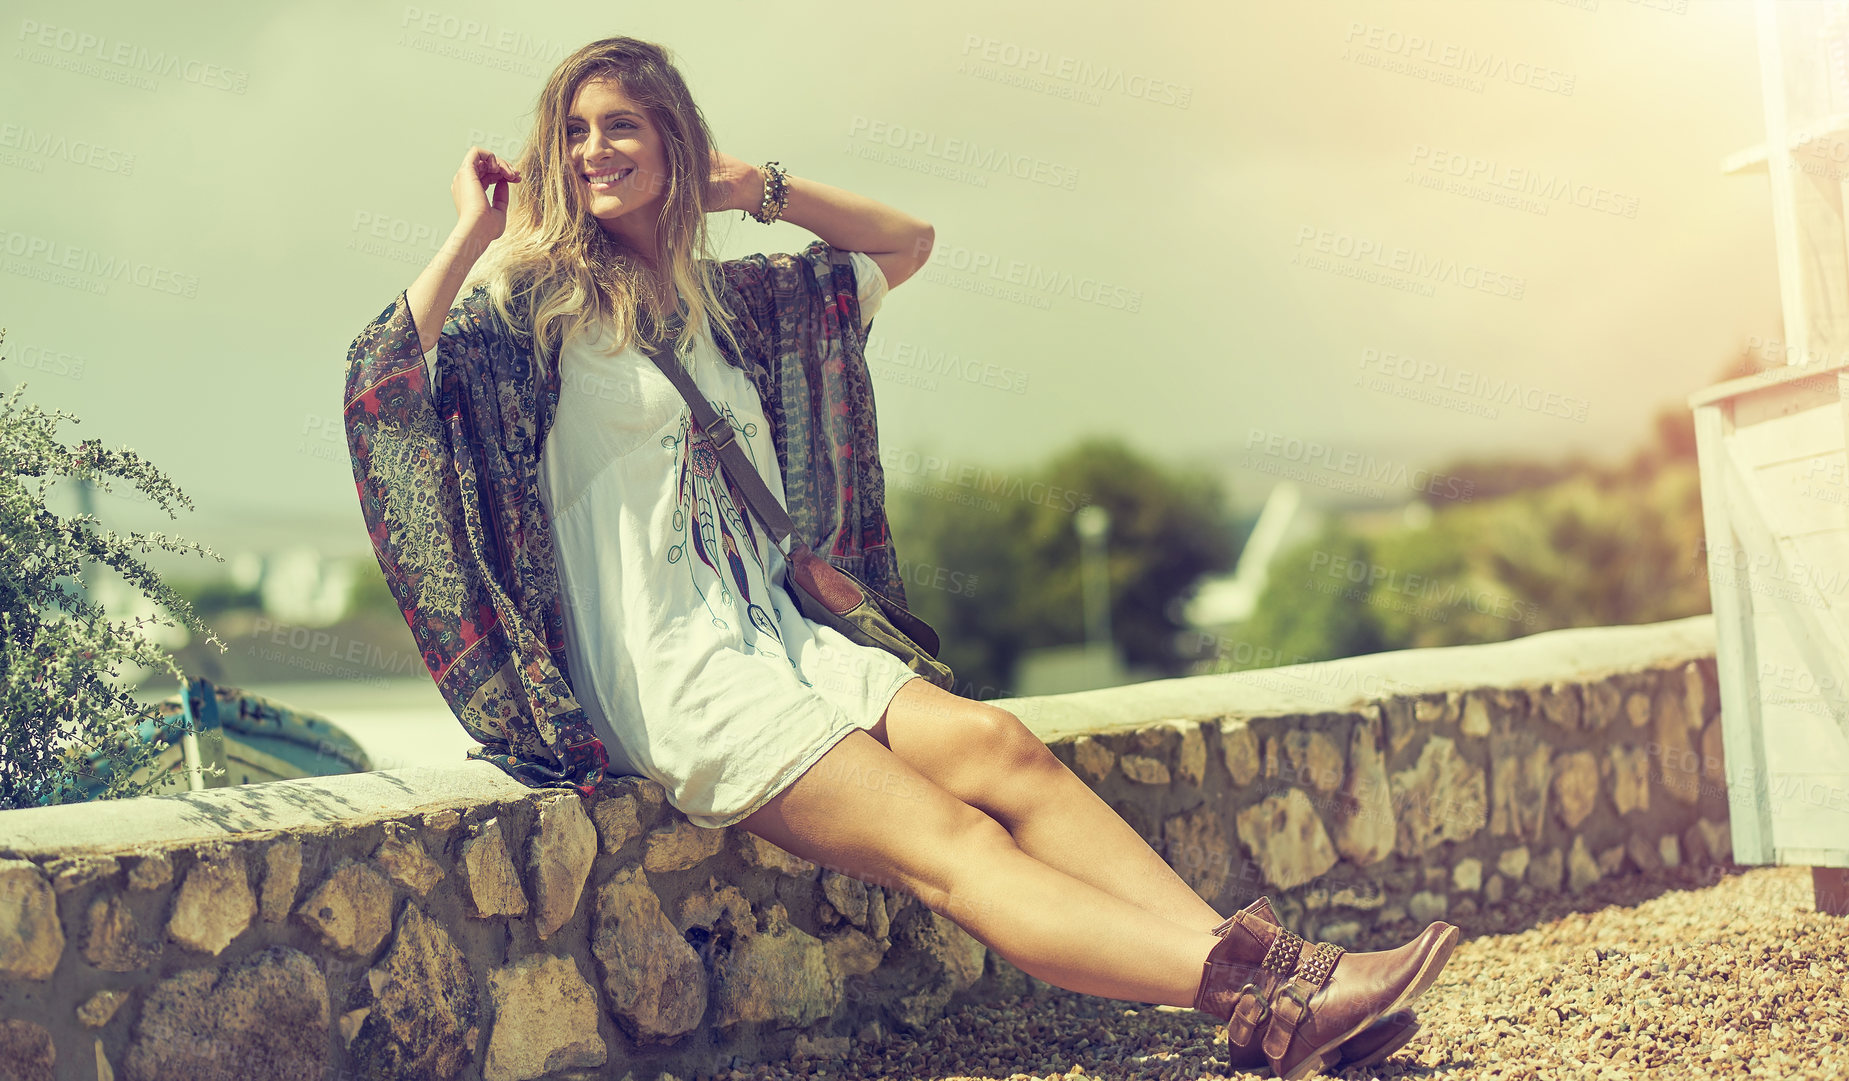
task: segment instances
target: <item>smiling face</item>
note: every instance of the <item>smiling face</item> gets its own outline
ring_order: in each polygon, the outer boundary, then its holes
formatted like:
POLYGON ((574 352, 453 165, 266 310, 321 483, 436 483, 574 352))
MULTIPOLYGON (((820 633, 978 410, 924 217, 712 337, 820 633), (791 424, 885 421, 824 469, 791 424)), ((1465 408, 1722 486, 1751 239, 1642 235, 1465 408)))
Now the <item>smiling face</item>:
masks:
POLYGON ((658 203, 667 187, 666 158, 659 131, 649 121, 642 107, 626 96, 617 82, 607 78, 591 78, 581 85, 568 110, 565 125, 566 148, 585 206, 604 228, 625 240, 637 251, 653 254, 658 203))

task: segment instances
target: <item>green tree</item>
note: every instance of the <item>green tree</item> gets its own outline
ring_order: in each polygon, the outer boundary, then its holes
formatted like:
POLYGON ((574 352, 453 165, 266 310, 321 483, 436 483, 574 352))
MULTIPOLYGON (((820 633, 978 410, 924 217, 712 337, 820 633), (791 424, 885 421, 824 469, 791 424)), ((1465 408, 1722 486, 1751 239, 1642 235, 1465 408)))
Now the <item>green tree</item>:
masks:
POLYGON ((1454 506, 1435 515, 1429 528, 1380 538, 1375 558, 1388 567, 1427 576, 1430 583, 1407 595, 1412 604, 1386 608, 1382 623, 1391 648, 1449 645, 1501 640, 1552 629, 1654 622, 1708 611, 1707 582, 1698 558, 1702 534, 1698 478, 1692 464, 1680 463, 1647 475, 1581 475, 1544 488, 1477 506, 1454 506))
POLYGON ((1113 638, 1128 663, 1178 674, 1183 667, 1176 640, 1183 627, 1173 613, 1202 574, 1229 568, 1235 551, 1223 493, 1215 479, 1200 470, 1169 470, 1142 458, 1117 438, 1097 438, 1081 441, 1040 466, 1017 470, 981 470, 950 483, 914 482, 888 474, 893 532, 911 607, 941 632, 945 660, 957 674, 960 691, 982 699, 1009 694, 1016 662, 1025 650, 1085 641, 1080 545, 1072 517, 1078 507, 1095 503, 1111 515, 1107 561, 1113 638))
POLYGON ((1577 476, 1540 488, 1485 501, 1442 506, 1426 524, 1361 537, 1333 524, 1318 538, 1280 556, 1252 617, 1230 636, 1255 648, 1238 651, 1254 663, 1222 658, 1210 671, 1324 660, 1372 652, 1499 641, 1552 629, 1654 622, 1709 612, 1698 477, 1691 461, 1668 459, 1652 471, 1619 470, 1577 476))
POLYGON ((1297 545, 1277 556, 1251 617, 1231 635, 1233 640, 1207 668, 1215 671, 1314 662, 1374 652, 1387 648, 1378 613, 1364 601, 1369 586, 1349 580, 1346 569, 1373 564, 1370 542, 1333 521, 1325 524, 1317 537, 1297 545))
POLYGON ((0 405, 0 753, 0 809, 84 800, 84 781, 99 786, 92 799, 140 795, 171 777, 132 782, 129 775, 159 755, 181 732, 158 724, 158 704, 143 704, 113 681, 120 665, 166 668, 183 686, 185 676, 165 651, 137 632, 147 624, 174 625, 158 616, 111 622, 99 605, 65 588, 65 581, 78 579, 90 559, 107 566, 194 631, 211 633, 190 605, 133 553, 152 548, 220 557, 203 547, 155 532, 120 537, 88 513, 65 518, 47 508, 47 495, 60 479, 87 482, 109 492, 110 477, 131 483, 174 518, 174 504, 192 505, 166 477, 129 449, 105 450, 96 439, 66 447, 55 438, 58 421, 80 422, 69 413, 20 404, 23 382, 0 405), (141 738, 144 722, 155 723, 153 740, 141 738))

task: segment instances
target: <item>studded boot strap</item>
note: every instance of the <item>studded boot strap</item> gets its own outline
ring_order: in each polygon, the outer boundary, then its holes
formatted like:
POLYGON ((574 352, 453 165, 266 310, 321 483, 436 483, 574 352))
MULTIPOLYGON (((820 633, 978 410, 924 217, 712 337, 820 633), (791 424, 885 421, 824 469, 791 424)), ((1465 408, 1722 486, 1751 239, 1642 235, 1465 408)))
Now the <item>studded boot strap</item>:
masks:
POLYGON ((1345 951, 1343 947, 1323 941, 1316 944, 1311 954, 1298 965, 1293 976, 1274 996, 1270 1009, 1270 1023, 1264 1034, 1263 1051, 1274 1064, 1283 1058, 1297 1029, 1309 1011, 1309 1002, 1330 980, 1335 965, 1345 951))
POLYGON ((1305 940, 1287 929, 1277 925, 1273 939, 1260 965, 1260 971, 1240 989, 1227 1023, 1228 1039, 1234 1046, 1245 1047, 1250 1045, 1260 1025, 1264 1024, 1272 1012, 1271 1001, 1279 984, 1290 978, 1296 969, 1305 940))

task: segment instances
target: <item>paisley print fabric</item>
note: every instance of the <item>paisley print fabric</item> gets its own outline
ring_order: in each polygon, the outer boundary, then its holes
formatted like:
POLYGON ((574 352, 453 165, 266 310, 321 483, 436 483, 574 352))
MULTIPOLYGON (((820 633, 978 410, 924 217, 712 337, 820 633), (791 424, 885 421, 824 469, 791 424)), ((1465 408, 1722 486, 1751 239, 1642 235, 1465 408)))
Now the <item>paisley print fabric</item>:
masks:
MULTIPOLYGON (((592 791, 604 778, 610 762, 571 686, 564 646, 565 622, 550 526, 539 490, 540 451, 559 400, 558 365, 539 365, 521 312, 511 327, 500 321, 479 285, 451 307, 438 344, 433 388, 404 292, 357 335, 349 349, 343 415, 362 513, 376 556, 433 680, 463 727, 481 746, 471 751, 529 785, 592 791)), ((715 264, 722 303, 735 315, 742 356, 720 342, 722 359, 745 373, 758 390, 784 481, 787 508, 799 533, 819 553, 901 604, 905 597, 886 517, 873 400, 850 254, 817 239, 799 253, 759 254, 715 264)))

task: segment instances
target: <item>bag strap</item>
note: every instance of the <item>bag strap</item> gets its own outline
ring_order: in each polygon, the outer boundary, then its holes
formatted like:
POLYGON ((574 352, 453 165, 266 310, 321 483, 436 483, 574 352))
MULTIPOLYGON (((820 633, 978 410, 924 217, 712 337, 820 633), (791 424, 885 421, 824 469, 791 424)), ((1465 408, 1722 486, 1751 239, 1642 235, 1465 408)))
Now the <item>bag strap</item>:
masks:
MULTIPOLYGON (((695 423, 713 444, 729 477, 741 490, 747 504, 763 523, 777 544, 795 533, 795 525, 736 441, 736 431, 727 420, 716 412, 680 361, 670 356, 664 344, 639 334, 638 339, 644 350, 673 384, 690 406, 695 423)), ((678 313, 668 321, 666 340, 673 340, 683 322, 678 313)), ((797 545, 807 550, 808 545, 799 538, 792 537, 791 555, 795 554, 797 545)))
MULTIPOLYGON (((678 359, 671 357, 663 344, 638 333, 641 346, 691 406, 694 421, 714 444, 728 476, 738 485, 746 501, 771 534, 774 541, 780 543, 785 536, 791 537, 787 566, 795 567, 803 553, 814 555, 809 545, 795 534, 793 522, 738 444, 731 424, 717 414, 678 359)), ((894 624, 897 629, 935 658, 941 647, 935 630, 897 603, 869 588, 863 591, 894 624)), ((668 320, 666 340, 673 340, 683 322, 678 313, 668 320)), ((820 555, 814 558, 831 567, 820 555)))

